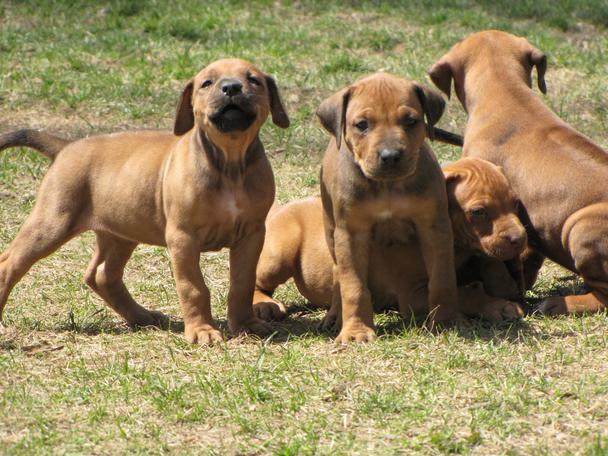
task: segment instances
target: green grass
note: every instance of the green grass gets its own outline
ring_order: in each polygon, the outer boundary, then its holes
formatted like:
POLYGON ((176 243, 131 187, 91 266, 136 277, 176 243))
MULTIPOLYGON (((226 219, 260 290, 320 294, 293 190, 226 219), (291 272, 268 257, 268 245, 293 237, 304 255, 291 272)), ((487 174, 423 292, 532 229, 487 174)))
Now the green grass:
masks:
MULTIPOLYGON (((608 335, 605 315, 551 319, 528 318, 514 325, 492 326, 477 322, 435 336, 405 324, 394 314, 377 316, 380 339, 374 344, 336 349, 329 334, 315 329, 323 313, 308 310, 292 285, 282 289, 277 297, 297 307, 271 339, 235 338, 206 350, 184 343, 179 322, 172 331, 129 331, 83 283, 82 275, 93 250, 93 236, 84 234, 36 265, 14 290, 6 310, 7 329, 0 334, 0 454, 97 454, 146 453, 303 455, 308 454, 608 454, 608 335)), ((179 93, 186 81, 207 63, 225 56, 244 57, 276 76, 293 123, 286 132, 267 125, 261 133, 276 174, 278 199, 283 202, 318 193, 318 169, 327 138, 313 114, 322 99, 357 78, 381 68, 431 85, 425 71, 454 43, 470 32, 495 27, 526 36, 549 55, 547 104, 566 120, 605 147, 608 143, 608 117, 605 75, 608 71, 608 5, 604 0, 562 1, 414 0, 410 2, 230 1, 105 1, 4 1, 0 6, 0 133, 22 126, 42 128, 75 138, 96 133, 146 127, 171 128, 179 93)), ((11 150, 0 155, 0 249, 7 246, 30 211, 48 161, 30 150, 11 150)), ((165 249, 140 246, 127 268, 126 282, 139 302, 179 318, 177 298, 165 249)), ((201 263, 213 296, 214 313, 225 328, 228 256, 222 252, 204 255, 201 263)), ((580 281, 557 267, 547 266, 530 298, 580 289, 580 281)), ((454 131, 463 130, 465 115, 454 99, 439 125, 454 131)), ((457 159, 460 150, 446 145, 432 145, 441 160, 457 159)))

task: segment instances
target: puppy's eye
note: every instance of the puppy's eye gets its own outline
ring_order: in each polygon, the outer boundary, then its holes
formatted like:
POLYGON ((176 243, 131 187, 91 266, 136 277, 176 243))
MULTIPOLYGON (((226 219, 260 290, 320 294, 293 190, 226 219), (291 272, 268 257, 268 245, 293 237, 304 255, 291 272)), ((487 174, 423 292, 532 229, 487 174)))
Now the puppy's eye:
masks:
POLYGON ((482 207, 475 207, 477 208, 473 208, 469 211, 471 216, 476 219, 484 219, 487 217, 487 213, 485 209, 482 207))
POLYGON ((213 81, 211 80, 206 80, 201 84, 201 88, 207 88, 213 84, 213 81))
POLYGON ((363 133, 367 131, 369 127, 369 123, 365 120, 358 121, 360 122, 355 123, 355 127, 361 132, 363 133))
POLYGON ((407 127, 411 127, 417 124, 418 123, 418 119, 410 116, 408 116, 403 119, 403 125, 407 127))
POLYGON ((247 79, 250 83, 254 85, 258 85, 259 86, 261 84, 259 79, 251 75, 247 77, 247 79))

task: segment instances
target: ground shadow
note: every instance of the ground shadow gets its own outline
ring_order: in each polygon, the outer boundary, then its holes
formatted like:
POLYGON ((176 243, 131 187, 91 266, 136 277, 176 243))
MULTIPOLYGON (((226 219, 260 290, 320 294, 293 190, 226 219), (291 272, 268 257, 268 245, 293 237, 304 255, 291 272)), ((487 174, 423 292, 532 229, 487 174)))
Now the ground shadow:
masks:
POLYGON ((108 314, 97 317, 98 315, 103 313, 106 309, 102 308, 85 317, 82 321, 77 321, 72 312, 68 313, 68 319, 52 329, 58 332, 70 332, 92 336, 102 334, 114 334, 118 335, 137 331, 154 329, 168 331, 174 333, 184 333, 184 325, 183 320, 166 315, 166 318, 157 326, 133 327, 128 326, 124 321, 120 321, 112 318, 112 314, 108 314))
MULTIPOLYGON (((524 320, 509 321, 498 323, 492 323, 474 318, 469 318, 463 322, 437 331, 456 331, 460 337, 471 340, 497 340, 517 343, 530 336, 542 340, 572 336, 572 331, 557 332, 551 331, 546 333, 524 320)), ((314 338, 325 337, 329 340, 333 340, 339 331, 332 329, 325 329, 320 326, 325 310, 298 302, 286 303, 287 315, 283 321, 270 322, 274 331, 267 341, 271 343, 283 343, 293 338, 314 338)), ((115 319, 109 314, 94 318, 105 309, 100 309, 81 321, 76 321, 73 314, 69 314, 67 320, 51 330, 59 332, 70 332, 92 336, 102 334, 120 335, 136 331, 155 329, 180 334, 184 333, 184 323, 182 319, 168 316, 162 327, 131 328, 124 323, 115 319)), ((379 336, 397 336, 413 329, 427 330, 423 320, 404 321, 396 310, 386 310, 378 315, 376 327, 379 336)), ((544 297, 527 298, 524 304, 527 313, 532 314, 535 307, 544 297)), ((555 294, 572 294, 573 288, 571 283, 564 283, 553 288, 555 294)), ((230 335, 227 319, 221 318, 216 320, 221 330, 231 339, 238 336, 230 335)), ((585 286, 577 288, 577 292, 586 292, 585 286)))
MULTIPOLYGON (((512 343, 519 343, 531 337, 542 340, 565 337, 573 335, 570 331, 557 332, 553 330, 549 332, 545 332, 524 320, 509 321, 498 323, 492 323, 474 318, 469 318, 463 322, 448 328, 438 329, 436 333, 444 331, 456 331, 460 337, 470 340, 499 341, 504 341, 512 343)), ((314 308, 299 304, 287 306, 288 317, 284 321, 272 323, 276 331, 268 342, 273 343, 283 343, 292 338, 311 338, 326 337, 333 340, 338 331, 321 329, 319 325, 321 320, 322 311, 314 308)), ((427 332, 424 321, 407 321, 402 319, 397 311, 388 310, 380 314, 376 327, 379 336, 397 336, 416 328, 427 332)))

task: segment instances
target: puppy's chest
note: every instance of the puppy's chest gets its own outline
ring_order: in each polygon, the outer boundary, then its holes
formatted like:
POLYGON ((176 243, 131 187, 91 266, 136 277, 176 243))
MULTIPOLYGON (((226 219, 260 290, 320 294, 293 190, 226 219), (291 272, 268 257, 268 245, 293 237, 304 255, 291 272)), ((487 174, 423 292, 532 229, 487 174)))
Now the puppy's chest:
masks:
POLYGON ((373 242, 383 246, 390 246, 396 244, 404 244, 412 241, 416 236, 415 224, 411 218, 402 218, 390 217, 377 222, 372 226, 371 237, 373 242))
POLYGON ((238 189, 226 189, 215 193, 205 207, 200 226, 197 232, 202 251, 215 250, 231 246, 245 235, 249 226, 255 222, 255 218, 252 212, 255 204, 246 193, 238 189))
POLYGON ((386 198, 371 202, 365 208, 365 216, 369 218, 372 225, 371 232, 372 241, 382 245, 401 244, 411 242, 416 235, 415 224, 414 220, 419 214, 420 203, 414 199, 404 198, 386 198))
POLYGON ((245 209, 250 203, 249 199, 245 192, 238 190, 231 190, 227 189, 218 193, 215 199, 214 210, 220 217, 220 219, 229 224, 234 224, 242 218, 245 212, 245 209))

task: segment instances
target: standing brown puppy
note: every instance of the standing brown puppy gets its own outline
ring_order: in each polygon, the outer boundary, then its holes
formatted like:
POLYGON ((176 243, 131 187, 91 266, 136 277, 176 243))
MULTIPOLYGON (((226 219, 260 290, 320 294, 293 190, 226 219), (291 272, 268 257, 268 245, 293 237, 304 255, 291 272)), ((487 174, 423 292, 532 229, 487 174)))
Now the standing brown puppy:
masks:
MULTIPOLYGON (((502 167, 516 194, 523 204, 522 218, 527 224, 530 245, 538 252, 581 276, 592 291, 586 295, 548 298, 539 309, 550 314, 599 311, 608 307, 608 185, 608 154, 589 139, 558 118, 531 89, 531 70, 536 66, 538 73, 538 87, 545 94, 546 56, 524 38, 498 31, 484 31, 472 35, 457 44, 431 68, 430 75, 435 84, 449 96, 453 79, 456 93, 469 116, 465 134, 464 155, 484 158, 502 167)), ((536 254, 527 263, 528 286, 532 283, 543 259, 536 254)))
POLYGON ((264 241, 265 219, 274 198, 273 173, 257 134, 271 112, 275 125, 285 128, 290 124, 273 79, 248 62, 230 58, 211 63, 186 85, 177 111, 174 133, 157 131, 128 132, 92 137, 68 144, 47 134, 26 130, 0 136, 0 148, 25 145, 41 151, 54 160, 41 184, 35 207, 10 246, 0 257, 0 316, 12 288, 36 261, 50 254, 75 235, 88 230, 96 231, 97 249, 85 275, 86 283, 132 326, 157 325, 163 314, 149 311, 134 301, 122 280, 124 268, 138 242, 168 247, 185 324, 185 335, 188 342, 204 344, 220 341, 222 336, 211 315, 210 296, 199 266, 200 252, 230 248, 230 289, 228 297, 228 322, 232 332, 248 331, 263 334, 269 330, 267 324, 254 316, 251 305, 255 279, 255 267, 264 241))
POLYGON ((324 157, 321 174, 321 190, 326 238, 334 263, 334 288, 331 315, 342 309, 342 328, 336 340, 339 344, 351 341, 370 341, 375 338, 372 301, 367 281, 370 241, 402 241, 415 236, 420 244, 428 276, 430 324, 458 319, 453 243, 444 178, 438 163, 425 141, 427 133, 442 115, 445 103, 440 95, 416 83, 378 72, 340 91, 322 103, 317 112, 322 124, 333 136, 324 157))

